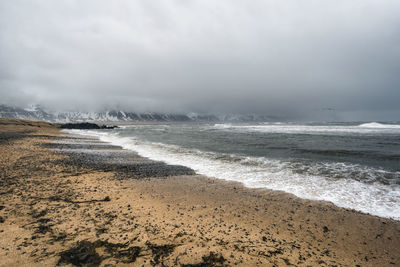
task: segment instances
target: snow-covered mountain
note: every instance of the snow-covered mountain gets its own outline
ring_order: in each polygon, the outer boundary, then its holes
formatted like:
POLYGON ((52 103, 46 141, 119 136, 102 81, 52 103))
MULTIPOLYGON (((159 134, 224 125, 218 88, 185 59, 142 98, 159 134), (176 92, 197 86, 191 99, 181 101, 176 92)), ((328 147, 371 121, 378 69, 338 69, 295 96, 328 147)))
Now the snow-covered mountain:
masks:
POLYGON ((0 105, 0 117, 5 118, 12 118, 44 121, 53 122, 118 122, 141 121, 163 121, 170 122, 209 121, 218 121, 219 119, 213 115, 206 115, 192 114, 188 115, 184 114, 174 114, 152 113, 142 113, 128 112, 120 110, 115 110, 99 112, 51 112, 38 105, 32 106, 28 108, 21 108, 4 105, 0 105))
POLYGON ((26 119, 31 120, 50 121, 54 121, 54 116, 51 114, 45 111, 39 106, 33 106, 25 109, 17 107, 13 107, 5 105, 0 105, 0 117, 5 118, 9 118, 26 119))
POLYGON ((263 121, 270 121, 274 119, 268 116, 246 115, 221 115, 219 116, 207 114, 196 114, 198 113, 180 114, 154 113, 142 113, 130 112, 119 110, 114 110, 99 112, 51 112, 38 105, 34 105, 28 108, 13 107, 5 105, 0 105, 0 117, 5 118, 13 118, 54 122, 132 122, 136 121, 175 122, 240 122, 263 121))

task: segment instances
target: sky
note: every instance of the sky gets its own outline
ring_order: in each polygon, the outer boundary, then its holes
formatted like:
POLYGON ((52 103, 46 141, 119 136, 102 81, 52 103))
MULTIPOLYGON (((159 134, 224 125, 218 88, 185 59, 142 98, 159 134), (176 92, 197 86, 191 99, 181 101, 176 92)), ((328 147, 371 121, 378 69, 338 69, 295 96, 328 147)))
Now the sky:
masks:
POLYGON ((37 103, 54 110, 72 110, 93 111, 111 108, 117 108, 134 111, 224 113, 289 114, 316 114, 335 113, 347 116, 372 116, 400 120, 400 0, 394 0, 217 0, 115 0, 5 0, 0 2, 0 103, 22 106, 37 103))

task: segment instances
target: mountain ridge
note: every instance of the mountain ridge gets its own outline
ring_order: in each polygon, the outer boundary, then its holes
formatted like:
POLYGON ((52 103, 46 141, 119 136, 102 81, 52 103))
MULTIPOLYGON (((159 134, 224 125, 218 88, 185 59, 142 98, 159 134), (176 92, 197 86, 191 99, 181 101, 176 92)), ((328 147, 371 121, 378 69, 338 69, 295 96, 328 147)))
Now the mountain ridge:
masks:
POLYGON ((224 115, 204 114, 191 113, 183 114, 165 113, 149 112, 145 113, 124 111, 122 110, 110 110, 99 112, 81 112, 77 111, 63 112, 55 112, 49 111, 38 105, 34 105, 28 108, 24 108, 16 107, 0 104, 0 117, 5 118, 23 119, 65 123, 72 122, 148 122, 220 122, 249 122, 274 121, 276 118, 270 116, 250 114, 243 115, 233 114, 224 115))

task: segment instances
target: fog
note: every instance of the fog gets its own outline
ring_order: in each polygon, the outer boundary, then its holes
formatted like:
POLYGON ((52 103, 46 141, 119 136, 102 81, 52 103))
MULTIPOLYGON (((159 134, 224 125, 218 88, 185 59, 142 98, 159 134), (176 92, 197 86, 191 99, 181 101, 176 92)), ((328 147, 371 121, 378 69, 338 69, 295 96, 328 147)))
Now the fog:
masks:
POLYGON ((292 115, 326 114, 326 109, 345 116, 400 119, 400 1, 370 0, 292 0, 238 1, 234 0, 116 1, 99 0, 87 1, 54 1, 50 0, 32 1, 0 1, 0 103, 23 106, 35 103, 56 110, 74 110, 91 111, 113 108, 137 111, 175 112, 285 114, 292 115))

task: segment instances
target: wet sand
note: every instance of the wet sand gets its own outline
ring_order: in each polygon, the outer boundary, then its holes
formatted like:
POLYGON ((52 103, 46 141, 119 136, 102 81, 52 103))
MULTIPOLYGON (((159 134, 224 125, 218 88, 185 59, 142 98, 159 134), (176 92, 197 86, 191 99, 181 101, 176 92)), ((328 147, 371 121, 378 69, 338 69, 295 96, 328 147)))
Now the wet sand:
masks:
POLYGON ((181 166, 171 166, 140 157, 136 153, 103 143, 91 138, 71 135, 65 136, 54 125, 16 120, 0 120, 0 266, 53 266, 57 265, 110 266, 234 266, 291 266, 400 266, 400 222, 359 213, 355 211, 340 208, 325 202, 302 200, 292 195, 277 191, 248 189, 237 183, 228 182, 195 175, 192 170, 181 166))

